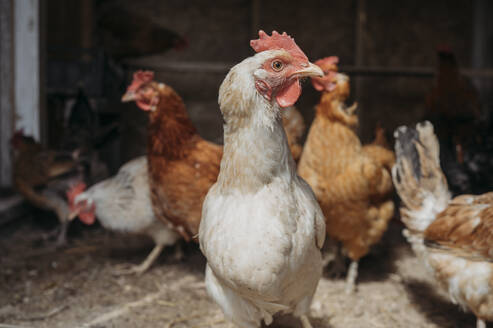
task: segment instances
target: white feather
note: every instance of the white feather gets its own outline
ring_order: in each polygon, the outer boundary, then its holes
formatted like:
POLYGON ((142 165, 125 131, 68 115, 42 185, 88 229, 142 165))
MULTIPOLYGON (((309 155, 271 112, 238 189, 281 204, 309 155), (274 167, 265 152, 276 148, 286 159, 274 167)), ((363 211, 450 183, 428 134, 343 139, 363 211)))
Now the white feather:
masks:
POLYGON ((143 156, 128 162, 120 168, 119 172, 113 177, 98 183, 76 197, 74 202, 88 201, 90 205, 95 204, 95 213, 102 226, 108 229, 122 232, 137 233, 145 234, 151 236, 158 244, 171 245, 179 239, 179 235, 175 232, 167 227, 155 217, 152 207, 148 177, 147 157, 143 156))
POLYGON ((210 295, 222 309, 226 317, 241 327, 258 327, 263 319, 267 325, 272 322, 272 316, 279 312, 292 312, 298 316, 307 314, 314 293, 321 275, 322 267, 320 248, 325 235, 324 219, 314 195, 309 186, 296 173, 280 118, 278 105, 258 95, 254 88, 253 74, 269 56, 276 55, 278 51, 264 51, 233 67, 220 88, 219 102, 226 122, 224 154, 217 183, 211 188, 204 202, 199 234, 200 246, 208 261, 206 273, 206 286, 210 295))

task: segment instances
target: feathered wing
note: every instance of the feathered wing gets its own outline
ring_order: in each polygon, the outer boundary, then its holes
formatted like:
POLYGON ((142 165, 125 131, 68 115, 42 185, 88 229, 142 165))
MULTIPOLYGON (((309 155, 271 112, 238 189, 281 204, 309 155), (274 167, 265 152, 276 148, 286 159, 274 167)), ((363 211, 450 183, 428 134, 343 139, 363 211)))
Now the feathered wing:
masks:
POLYGON ((315 195, 313 191, 308 184, 303 178, 299 177, 299 178, 302 183, 303 190, 305 191, 305 195, 308 199, 306 201, 307 204, 313 204, 314 208, 314 222, 315 236, 316 240, 315 241, 318 248, 320 249, 323 247, 326 235, 326 230, 325 217, 320 207, 315 195))
POLYGON ((315 218, 315 228, 316 244, 319 249, 323 249, 322 248, 324 244, 326 235, 326 231, 325 218, 319 206, 316 207, 315 218))
POLYGON ((426 245, 432 249, 443 250, 474 261, 488 261, 493 262, 493 206, 493 192, 478 196, 466 195, 456 197, 444 211, 439 214, 435 220, 426 230, 424 235, 426 245))
POLYGON ((151 169, 160 171, 151 172, 152 176, 158 176, 160 179, 151 180, 151 196, 156 198, 153 202, 153 206, 158 218, 171 225, 188 240, 197 234, 200 222, 202 205, 208 190, 216 182, 219 171, 222 154, 222 147, 207 141, 196 135, 189 143, 186 156, 183 160, 163 163, 166 167, 162 169, 159 165, 151 169), (166 188, 161 188, 157 181, 171 181, 166 188), (159 201, 164 199, 167 201, 159 201))
POLYGON ((89 189, 75 197, 75 203, 86 201, 95 204, 96 212, 99 220, 105 228, 122 231, 136 232, 141 231, 151 225, 155 220, 150 199, 150 194, 147 167, 147 158, 143 156, 132 160, 123 165, 115 176, 102 181, 90 187, 89 189))
POLYGON ((150 206, 150 195, 147 171, 147 158, 143 156, 129 162, 122 166, 116 176, 113 177, 110 181, 111 195, 114 195, 114 199, 110 199, 110 204, 114 202, 116 206, 111 207, 123 210, 122 216, 126 217, 130 213, 136 213, 137 208, 141 218, 132 218, 132 221, 138 221, 143 227, 151 223, 153 215, 151 210, 145 207, 150 206))

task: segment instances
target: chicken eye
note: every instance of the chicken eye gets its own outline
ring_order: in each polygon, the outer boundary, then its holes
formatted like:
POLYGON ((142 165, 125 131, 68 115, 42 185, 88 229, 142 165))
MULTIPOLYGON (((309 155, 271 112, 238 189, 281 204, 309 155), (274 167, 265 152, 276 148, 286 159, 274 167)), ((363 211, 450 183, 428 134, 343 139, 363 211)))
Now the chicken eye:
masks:
POLYGON ((272 69, 277 72, 281 71, 283 69, 284 65, 282 61, 278 60, 274 60, 271 65, 272 69))

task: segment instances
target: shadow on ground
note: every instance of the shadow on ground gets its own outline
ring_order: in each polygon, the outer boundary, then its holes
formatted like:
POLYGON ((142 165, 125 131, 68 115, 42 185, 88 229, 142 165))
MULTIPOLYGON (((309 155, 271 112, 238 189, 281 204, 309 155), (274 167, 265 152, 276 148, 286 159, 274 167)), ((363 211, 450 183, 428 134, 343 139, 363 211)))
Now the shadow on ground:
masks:
POLYGON ((426 316, 429 321, 433 322, 440 327, 449 328, 459 328, 476 327, 476 317, 471 313, 465 313, 459 306, 452 303, 440 295, 434 290, 434 286, 424 282, 415 280, 410 280, 403 282, 406 290, 410 296, 413 305, 422 313, 426 316))

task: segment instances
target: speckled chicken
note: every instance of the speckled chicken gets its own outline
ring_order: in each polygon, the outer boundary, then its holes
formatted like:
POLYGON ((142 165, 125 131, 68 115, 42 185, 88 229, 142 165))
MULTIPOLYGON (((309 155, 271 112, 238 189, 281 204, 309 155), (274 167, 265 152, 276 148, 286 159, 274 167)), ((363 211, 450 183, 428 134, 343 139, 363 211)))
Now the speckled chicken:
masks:
POLYGON ((60 223, 60 229, 56 243, 59 246, 66 244, 66 234, 69 222, 69 210, 68 203, 65 197, 65 191, 69 188, 70 184, 82 178, 82 173, 74 154, 70 153, 64 153, 45 148, 31 137, 25 136, 21 131, 16 132, 11 141, 14 152, 14 185, 19 192, 29 203, 38 208, 55 212, 60 223))
POLYGON ((316 62, 324 71, 326 75, 322 78, 312 78, 312 83, 317 90, 322 91, 321 99, 316 108, 315 118, 309 130, 297 171, 313 188, 326 219, 327 234, 333 240, 342 243, 342 251, 352 260, 347 276, 346 292, 350 292, 354 289, 359 259, 367 254, 372 246, 380 240, 394 212, 394 205, 391 199, 392 183, 389 170, 395 157, 392 152, 382 147, 372 145, 373 151, 369 152, 361 143, 355 131, 358 124, 358 117, 354 112, 357 104, 347 107, 344 102, 349 95, 349 80, 347 76, 337 72, 337 57, 328 57, 316 62))
POLYGON ((396 141, 395 148, 397 161, 392 171, 393 180, 397 191, 402 201, 401 210, 402 220, 407 227, 404 234, 415 252, 435 278, 438 284, 449 296, 452 302, 472 311, 477 316, 477 328, 486 328, 485 322, 493 319, 493 192, 480 195, 462 195, 452 199, 445 177, 440 167, 439 145, 431 123, 425 121, 414 128, 401 127, 395 131, 396 141))
POLYGON ((116 231, 147 235, 155 241, 155 247, 144 261, 139 266, 125 265, 115 271, 124 274, 130 273, 142 274, 151 266, 165 247, 175 244, 180 238, 179 234, 167 226, 156 218, 152 209, 147 166, 147 158, 143 156, 130 161, 121 167, 118 173, 113 177, 100 182, 85 190, 85 185, 81 184, 75 185, 68 193, 72 217, 79 216, 80 220, 86 224, 93 224, 96 216, 104 228, 116 231))
POLYGON ((260 30, 260 39, 250 42, 257 54, 234 66, 226 76, 219 90, 219 105, 225 121, 224 130, 224 153, 217 182, 211 187, 204 202, 199 233, 200 248, 207 259, 205 283, 208 293, 221 308, 226 318, 240 327, 249 328, 260 327, 262 319, 268 326, 276 313, 291 313, 300 318, 304 328, 311 327, 308 317, 310 305, 322 272, 321 249, 325 236, 325 225, 323 215, 312 191, 306 182, 297 175, 295 163, 290 152, 280 113, 284 108, 294 105, 301 93, 300 78, 307 76, 323 76, 321 69, 309 62, 307 57, 288 35, 274 32, 271 37, 260 30))

